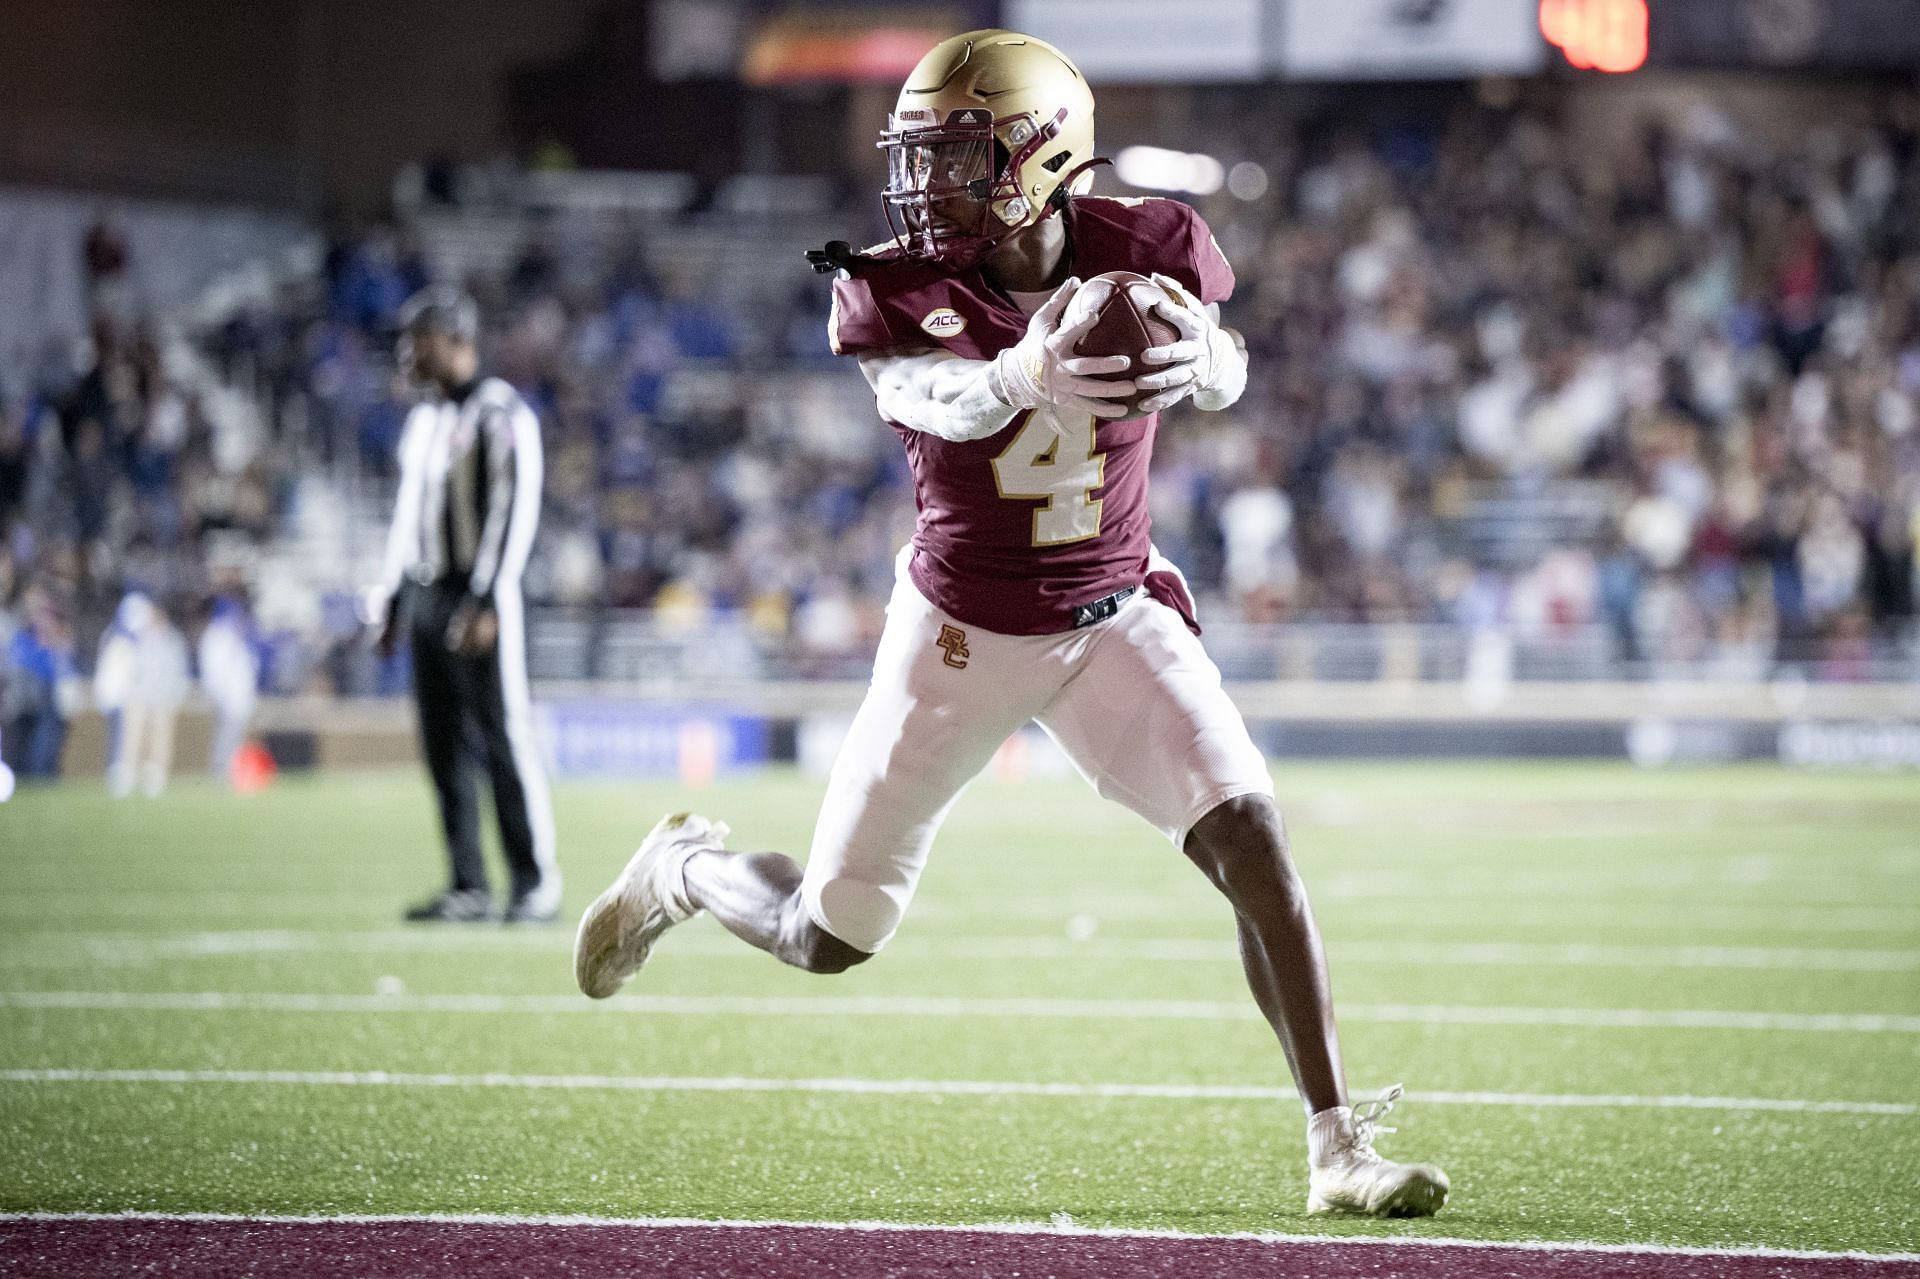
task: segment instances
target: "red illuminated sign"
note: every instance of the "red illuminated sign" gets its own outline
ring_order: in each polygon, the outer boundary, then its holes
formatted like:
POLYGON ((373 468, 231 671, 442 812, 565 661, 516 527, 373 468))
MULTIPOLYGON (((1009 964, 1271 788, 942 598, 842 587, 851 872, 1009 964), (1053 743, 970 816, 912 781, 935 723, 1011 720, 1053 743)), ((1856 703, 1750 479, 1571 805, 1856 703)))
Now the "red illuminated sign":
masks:
POLYGON ((1645 63, 1648 52, 1648 0, 1541 0, 1539 11, 1540 30, 1548 41, 1562 50, 1569 63, 1575 67, 1619 74, 1636 70, 1645 63))

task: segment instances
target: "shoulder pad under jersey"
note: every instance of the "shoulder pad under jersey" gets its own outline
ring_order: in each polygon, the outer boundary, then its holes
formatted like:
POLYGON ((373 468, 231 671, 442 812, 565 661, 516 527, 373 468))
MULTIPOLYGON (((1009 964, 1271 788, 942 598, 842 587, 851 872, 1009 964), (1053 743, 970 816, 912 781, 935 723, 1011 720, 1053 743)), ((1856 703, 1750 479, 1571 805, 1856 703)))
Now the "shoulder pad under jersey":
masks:
POLYGON ((1097 245, 1101 259, 1130 261, 1141 274, 1159 272, 1172 277, 1204 303, 1224 301, 1234 289, 1234 274, 1210 229, 1195 209, 1179 201, 1161 197, 1086 197, 1076 197, 1072 204, 1076 233, 1089 250, 1097 245))

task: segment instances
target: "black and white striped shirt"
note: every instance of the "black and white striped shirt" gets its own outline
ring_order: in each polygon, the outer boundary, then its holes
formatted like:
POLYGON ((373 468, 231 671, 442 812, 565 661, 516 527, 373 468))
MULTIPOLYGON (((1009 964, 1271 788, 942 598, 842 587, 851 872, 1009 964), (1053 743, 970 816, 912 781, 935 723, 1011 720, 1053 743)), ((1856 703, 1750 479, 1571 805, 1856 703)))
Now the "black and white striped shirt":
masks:
POLYGON ((490 376, 456 397, 432 399, 415 407, 407 419, 399 447, 400 485, 381 580, 390 595, 407 576, 422 583, 451 578, 463 581, 472 596, 488 600, 504 589, 517 593, 539 521, 543 460, 538 419, 517 392, 504 380, 490 376))

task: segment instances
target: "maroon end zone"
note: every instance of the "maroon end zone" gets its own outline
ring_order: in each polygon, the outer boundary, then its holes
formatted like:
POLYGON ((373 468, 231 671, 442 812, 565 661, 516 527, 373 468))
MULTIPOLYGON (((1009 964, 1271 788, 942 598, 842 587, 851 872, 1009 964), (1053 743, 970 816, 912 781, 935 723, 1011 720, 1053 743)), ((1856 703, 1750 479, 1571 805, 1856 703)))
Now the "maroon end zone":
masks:
POLYGON ((545 1274, 779 1277, 816 1273, 845 1277, 1052 1276, 1056 1279, 1131 1279, 1135 1276, 1295 1276, 1310 1279, 1458 1276, 1462 1279, 1599 1279, 1603 1276, 1715 1277, 1719 1279, 1837 1279, 1841 1276, 1920 1277, 1920 1262, 1868 1258, 1638 1252, 1212 1238, 1122 1237, 1067 1233, 616 1224, 473 1224, 444 1221, 251 1222, 218 1220, 69 1218, 0 1220, 0 1274, 24 1277, 154 1275, 221 1277, 275 1275, 486 1279, 545 1274))

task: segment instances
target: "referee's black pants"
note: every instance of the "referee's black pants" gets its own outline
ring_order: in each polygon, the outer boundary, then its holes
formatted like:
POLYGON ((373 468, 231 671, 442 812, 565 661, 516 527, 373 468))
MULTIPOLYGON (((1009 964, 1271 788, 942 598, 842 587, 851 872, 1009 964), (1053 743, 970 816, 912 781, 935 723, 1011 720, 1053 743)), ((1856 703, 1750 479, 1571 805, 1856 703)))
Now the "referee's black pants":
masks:
MULTIPOLYGON (((522 777, 510 733, 502 665, 502 635, 484 655, 466 656, 448 651, 446 629, 456 608, 468 597, 462 579, 444 578, 434 583, 410 587, 411 641, 415 697, 423 752, 435 787, 451 869, 452 889, 486 891, 487 877, 479 839, 476 779, 482 767, 489 779, 515 898, 540 886, 543 875, 536 857, 527 779, 522 777)), ((517 616, 499 618, 501 628, 521 624, 517 616)), ((516 642, 509 651, 524 652, 516 642)))

